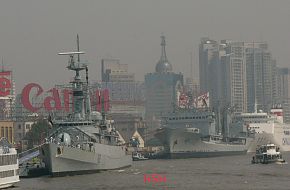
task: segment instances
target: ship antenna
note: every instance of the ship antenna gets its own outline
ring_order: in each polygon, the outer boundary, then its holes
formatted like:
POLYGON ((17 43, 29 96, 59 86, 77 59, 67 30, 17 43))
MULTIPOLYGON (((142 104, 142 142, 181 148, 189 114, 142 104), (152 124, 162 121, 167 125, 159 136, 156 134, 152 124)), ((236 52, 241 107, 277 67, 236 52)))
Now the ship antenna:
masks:
POLYGON ((67 69, 71 70, 75 72, 75 76, 73 81, 71 82, 73 85, 73 90, 72 88, 73 94, 73 98, 74 112, 75 118, 80 119, 84 119, 84 102, 87 97, 83 96, 85 95, 84 92, 83 83, 81 80, 80 71, 86 69, 87 65, 87 63, 83 63, 75 61, 74 56, 77 55, 78 55, 78 59, 80 54, 84 54, 84 52, 78 51, 76 52, 70 52, 58 53, 58 55, 68 55, 69 57, 69 59, 67 69))
MULTIPOLYGON (((81 51, 78 49, 80 49, 79 46, 79 35, 77 33, 77 52, 81 51)), ((78 62, 80 62, 80 55, 78 53, 78 62)))

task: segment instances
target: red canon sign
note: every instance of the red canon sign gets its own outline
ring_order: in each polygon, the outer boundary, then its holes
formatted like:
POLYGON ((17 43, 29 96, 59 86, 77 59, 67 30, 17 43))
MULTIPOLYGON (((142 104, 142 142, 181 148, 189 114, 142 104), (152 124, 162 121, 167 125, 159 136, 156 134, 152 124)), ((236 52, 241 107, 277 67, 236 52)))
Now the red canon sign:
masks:
POLYGON ((61 110, 64 108, 65 111, 69 111, 69 96, 71 95, 70 90, 64 90, 63 92, 64 102, 64 106, 61 105, 61 101, 60 97, 59 90, 55 88, 53 88, 47 91, 47 92, 51 95, 44 98, 43 105, 38 106, 32 105, 30 96, 31 94, 32 89, 37 91, 35 95, 34 93, 34 97, 36 98, 42 95, 43 95, 43 89, 39 84, 33 83, 29 83, 31 84, 26 85, 22 91, 22 103, 25 108, 33 112, 37 112, 40 109, 44 107, 47 111, 56 110, 61 110))
MULTIPOLYGON (((72 109, 71 105, 72 99, 72 91, 69 89, 61 89, 53 88, 45 92, 44 91, 42 87, 38 84, 34 83, 30 83, 23 88, 22 93, 22 98, 21 100, 24 107, 32 112, 36 112, 41 109, 43 108, 47 111, 58 110, 62 110, 68 112, 72 109), (36 104, 31 102, 32 97, 38 101, 37 106, 36 104), (44 97, 43 102, 38 102, 41 101, 41 97, 44 97)), ((106 88, 106 90, 100 91, 96 90, 95 95, 93 98, 91 95, 91 100, 95 100, 96 101, 91 101, 96 103, 96 105, 91 107, 96 110, 101 111, 101 104, 103 101, 105 111, 109 111, 109 92, 106 88)))

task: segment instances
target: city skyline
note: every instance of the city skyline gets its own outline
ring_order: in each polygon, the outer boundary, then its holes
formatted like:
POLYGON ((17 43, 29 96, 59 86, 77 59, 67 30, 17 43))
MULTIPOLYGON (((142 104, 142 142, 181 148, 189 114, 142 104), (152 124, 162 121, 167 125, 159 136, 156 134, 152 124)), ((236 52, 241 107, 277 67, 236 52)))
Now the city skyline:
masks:
POLYGON ((167 54, 175 73, 182 72, 186 77, 190 76, 190 69, 191 55, 193 56, 194 72, 194 77, 197 78, 198 64, 198 45, 201 37, 208 37, 212 39, 229 39, 248 42, 257 41, 265 41, 269 44, 269 48, 277 62, 278 66, 285 67, 289 65, 290 56, 288 52, 290 48, 290 39, 286 37, 290 32, 290 26, 286 24, 290 15, 289 7, 290 1, 274 1, 262 0, 230 1, 226 0, 214 1, 174 1, 168 0, 136 2, 132 0, 114 1, 100 1, 96 2, 84 1, 42 1, 29 0, 24 2, 8 1, 1 2, 0 17, 2 32, 0 39, 0 55, 3 59, 4 65, 13 72, 17 93, 21 93, 24 86, 31 82, 37 82, 47 90, 57 84, 67 83, 71 78, 71 72, 64 72, 66 57, 57 56, 57 52, 76 50, 76 35, 80 34, 80 49, 87 53, 81 58, 90 62, 90 80, 100 80, 101 58, 118 58, 122 64, 128 64, 130 73, 135 73, 136 80, 144 82, 144 74, 153 72, 160 55, 160 37, 163 33, 167 40, 167 54))

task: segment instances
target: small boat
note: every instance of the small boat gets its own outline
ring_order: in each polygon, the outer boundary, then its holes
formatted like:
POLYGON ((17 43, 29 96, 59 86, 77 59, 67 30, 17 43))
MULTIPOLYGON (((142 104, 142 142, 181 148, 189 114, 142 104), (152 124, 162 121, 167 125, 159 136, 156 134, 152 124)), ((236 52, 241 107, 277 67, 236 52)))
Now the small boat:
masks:
POLYGON ((132 157, 133 161, 148 160, 148 158, 144 157, 144 155, 139 152, 135 151, 137 152, 133 152, 132 155, 132 157))
POLYGON ((256 153, 254 157, 253 155, 252 162, 253 164, 258 163, 266 164, 271 163, 285 163, 285 161, 286 160, 282 159, 282 155, 280 151, 279 152, 280 148, 277 145, 273 144, 264 144, 266 145, 262 145, 256 148, 256 153))

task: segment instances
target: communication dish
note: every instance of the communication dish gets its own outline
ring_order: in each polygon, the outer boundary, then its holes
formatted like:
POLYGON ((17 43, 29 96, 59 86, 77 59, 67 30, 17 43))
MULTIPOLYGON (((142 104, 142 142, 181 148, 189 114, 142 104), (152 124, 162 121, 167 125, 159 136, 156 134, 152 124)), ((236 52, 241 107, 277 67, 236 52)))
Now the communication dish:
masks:
POLYGON ((68 52, 58 53, 58 55, 70 55, 79 54, 77 55, 81 54, 85 54, 85 52, 81 51, 83 52, 68 52))

